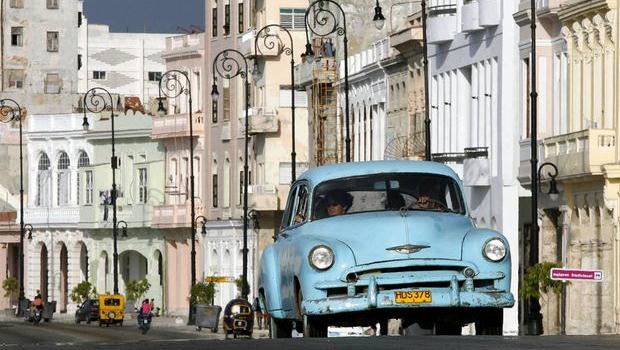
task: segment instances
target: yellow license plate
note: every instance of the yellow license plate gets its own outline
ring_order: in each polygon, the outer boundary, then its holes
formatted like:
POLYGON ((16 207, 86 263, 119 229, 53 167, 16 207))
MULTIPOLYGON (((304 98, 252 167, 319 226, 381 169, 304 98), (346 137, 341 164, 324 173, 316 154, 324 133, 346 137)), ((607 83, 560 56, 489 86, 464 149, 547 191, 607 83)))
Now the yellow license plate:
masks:
POLYGON ((405 303, 432 303, 432 291, 399 291, 394 293, 396 303, 404 304, 405 303))

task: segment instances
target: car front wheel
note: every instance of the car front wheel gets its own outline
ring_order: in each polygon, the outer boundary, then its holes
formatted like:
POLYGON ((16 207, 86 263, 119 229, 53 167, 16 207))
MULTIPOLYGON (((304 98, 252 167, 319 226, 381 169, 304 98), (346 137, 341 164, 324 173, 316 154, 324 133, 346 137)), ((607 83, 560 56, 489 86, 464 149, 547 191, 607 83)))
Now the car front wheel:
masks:
POLYGON ((286 320, 277 319, 273 317, 269 317, 269 334, 271 339, 286 338, 291 338, 292 327, 290 321, 286 320))
POLYGON ((482 312, 478 319, 475 323, 476 333, 478 335, 503 335, 503 309, 491 309, 482 312))
POLYGON ((327 337, 327 332, 328 328, 321 318, 317 316, 304 315, 304 337, 309 338, 323 338, 327 337))

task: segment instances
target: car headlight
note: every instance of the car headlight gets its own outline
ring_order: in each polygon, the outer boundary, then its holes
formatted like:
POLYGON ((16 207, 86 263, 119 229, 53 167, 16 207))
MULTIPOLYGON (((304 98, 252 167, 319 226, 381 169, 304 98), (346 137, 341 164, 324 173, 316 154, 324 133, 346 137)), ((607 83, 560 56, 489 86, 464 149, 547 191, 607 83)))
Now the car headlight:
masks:
POLYGON ((498 238, 494 238, 487 241, 484 245, 483 251, 483 255, 489 260, 493 262, 498 262, 504 259, 507 253, 507 249, 506 246, 502 240, 498 238))
POLYGON ((334 254, 332 250, 328 247, 323 245, 320 245, 315 247, 310 251, 309 258, 310 265, 319 270, 324 270, 328 269, 333 265, 334 261, 334 254))
POLYGON ((116 315, 115 314, 114 312, 109 312, 108 316, 110 319, 114 319, 116 315))

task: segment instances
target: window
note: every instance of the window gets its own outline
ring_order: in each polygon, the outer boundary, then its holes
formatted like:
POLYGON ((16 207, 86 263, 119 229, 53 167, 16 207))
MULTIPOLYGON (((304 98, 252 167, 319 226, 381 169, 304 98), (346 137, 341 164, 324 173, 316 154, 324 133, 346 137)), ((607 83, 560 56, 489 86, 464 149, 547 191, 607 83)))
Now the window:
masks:
POLYGON ((70 161, 68 156, 66 152, 62 152, 58 160, 58 166, 57 189, 57 205, 60 206, 68 205, 70 197, 69 192, 69 179, 70 171, 69 173, 70 161))
MULTIPOLYGON (((292 101, 292 91, 289 86, 280 86, 280 96, 279 107, 292 107, 291 103, 292 101)), ((308 107, 307 95, 305 91, 299 91, 295 90, 295 107, 308 107)))
POLYGON ((305 9, 282 8, 280 11, 280 25, 287 29, 300 30, 305 30, 305 9))
POLYGON ((213 208, 217 208, 218 206, 218 176, 217 174, 213 174, 212 176, 213 186, 212 198, 213 204, 213 208))
POLYGON ((14 46, 23 46, 23 27, 11 27, 11 45, 14 46))
POLYGON ((24 7, 23 2, 23 0, 11 0, 10 3, 10 7, 13 8, 22 8, 24 7))
POLYGON ((230 33, 230 5, 228 2, 226 5, 225 3, 224 14, 224 26, 223 24, 224 35, 229 35, 230 33))
MULTIPOLYGON (((78 170, 83 167, 89 166, 89 158, 85 151, 81 151, 78 160, 78 170)), ((83 204, 81 203, 82 181, 82 174, 78 172, 77 181, 77 205, 83 204)), ((91 183, 91 193, 90 198, 91 202, 88 202, 88 179, 87 177, 86 196, 86 204, 92 204, 92 180, 91 183)), ((92 171, 91 176, 92 178, 92 171)))
POLYGON ((223 120, 226 121, 230 120, 230 85, 229 80, 225 79, 223 83, 224 87, 223 88, 223 120))
POLYGON ((245 3, 241 2, 239 3, 238 4, 238 29, 239 33, 243 33, 245 28, 244 27, 244 4, 245 3))
POLYGON ((78 54, 77 59, 77 66, 78 70, 80 70, 83 64, 82 61, 82 55, 80 54, 78 54))
POLYGON ((93 71, 93 79, 96 80, 105 80, 106 78, 106 72, 104 71, 93 71))
POLYGON ((78 12, 78 27, 81 27, 83 19, 82 16, 82 12, 78 12))
POLYGON ((217 7, 214 7, 212 10, 212 35, 213 37, 217 37, 218 33, 217 27, 218 23, 217 12, 217 7))
POLYGON ((47 51, 50 52, 58 52, 59 48, 59 41, 58 43, 59 37, 59 33, 57 32, 47 32, 47 51))
POLYGON ((223 172, 223 189, 222 208, 230 208, 231 186, 235 181, 231 181, 230 164, 230 160, 226 159, 224 163, 223 172))
POLYGON ((37 184, 37 190, 35 202, 35 206, 49 206, 49 176, 50 162, 49 158, 46 153, 42 153, 39 159, 38 165, 37 184))
POLYGON ((214 123, 214 124, 218 122, 218 102, 216 101, 212 101, 212 123, 214 123))
POLYGON ((59 0, 47 0, 47 8, 50 9, 58 9, 59 7, 59 0))
POLYGON ((243 170, 239 172, 239 192, 238 201, 237 205, 242 205, 243 203, 244 184, 244 172, 243 170))
POLYGON ((24 85, 24 70, 22 69, 9 69, 5 70, 5 85, 9 87, 9 88, 18 89, 22 89, 24 85))
POLYGON ((306 221, 307 217, 308 191, 307 186, 301 185, 297 191, 297 195, 295 200, 294 215, 292 224, 297 225, 302 223, 306 221))
POLYGON ((160 72, 148 72, 148 80, 152 82, 156 82, 160 81, 161 77, 162 77, 162 73, 160 72))
POLYGON ((139 170, 138 168, 139 174, 139 203, 146 203, 147 201, 147 191, 148 185, 147 170, 146 168, 140 168, 139 170))
POLYGON ((44 89, 46 94, 56 94, 60 93, 61 83, 60 77, 59 74, 55 73, 48 73, 46 76, 44 89))

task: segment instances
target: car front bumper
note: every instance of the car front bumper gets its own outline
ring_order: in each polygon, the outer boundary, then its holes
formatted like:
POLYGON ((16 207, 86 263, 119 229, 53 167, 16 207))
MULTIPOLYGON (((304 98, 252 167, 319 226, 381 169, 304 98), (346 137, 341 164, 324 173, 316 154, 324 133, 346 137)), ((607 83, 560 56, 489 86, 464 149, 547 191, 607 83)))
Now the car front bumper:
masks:
MULTIPOLYGON (((375 278, 371 277, 366 285, 364 293, 354 293, 355 288, 349 288, 349 295, 342 295, 312 300, 304 300, 301 307, 307 315, 326 315, 342 313, 365 311, 377 309, 448 308, 508 308, 513 306, 515 302, 513 295, 509 292, 503 290, 491 289, 474 290, 463 286, 456 277, 452 278, 448 287, 438 288, 434 287, 426 288, 397 288, 381 289, 375 278), (411 291, 430 291, 432 295, 432 301, 423 303, 396 303, 395 292, 409 292, 411 291)), ((322 289, 330 285, 329 281, 314 286, 322 289)))

